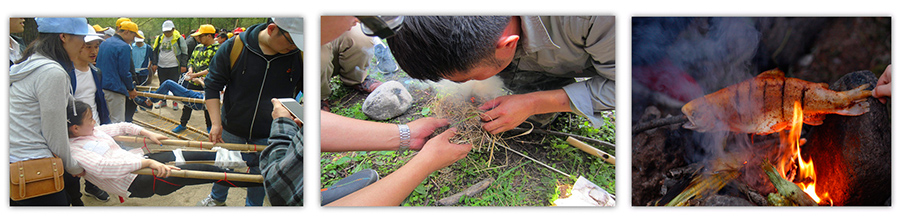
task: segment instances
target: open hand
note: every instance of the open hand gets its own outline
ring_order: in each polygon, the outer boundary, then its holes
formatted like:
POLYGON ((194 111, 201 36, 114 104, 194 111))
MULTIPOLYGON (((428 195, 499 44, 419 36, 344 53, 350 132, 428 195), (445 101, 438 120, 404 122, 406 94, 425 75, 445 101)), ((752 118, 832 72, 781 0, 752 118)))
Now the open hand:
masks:
POLYGON ((164 140, 168 139, 168 137, 157 133, 146 130, 142 130, 141 133, 141 135, 145 136, 158 145, 162 145, 160 140, 164 140))

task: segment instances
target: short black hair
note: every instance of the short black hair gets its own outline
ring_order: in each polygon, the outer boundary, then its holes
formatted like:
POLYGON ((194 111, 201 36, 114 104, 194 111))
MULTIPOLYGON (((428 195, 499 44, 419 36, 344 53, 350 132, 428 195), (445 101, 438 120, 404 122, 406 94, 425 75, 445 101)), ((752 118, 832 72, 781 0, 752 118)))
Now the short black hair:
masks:
POLYGON ((403 27, 393 36, 387 39, 390 49, 398 64, 408 75, 416 79, 437 81, 456 72, 466 71, 488 60, 491 64, 500 65, 493 57, 497 43, 504 30, 510 21, 510 16, 409 16, 404 19, 403 27))

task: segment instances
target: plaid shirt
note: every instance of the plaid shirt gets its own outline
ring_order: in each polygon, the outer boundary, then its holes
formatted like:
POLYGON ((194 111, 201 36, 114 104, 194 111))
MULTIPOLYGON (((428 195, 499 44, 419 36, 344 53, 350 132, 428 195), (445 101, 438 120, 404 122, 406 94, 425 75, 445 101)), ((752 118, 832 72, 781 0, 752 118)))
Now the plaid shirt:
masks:
POLYGON ((301 206, 303 194, 303 159, 302 155, 303 143, 302 131, 291 119, 282 117, 273 120, 269 140, 269 145, 260 155, 260 167, 264 180, 264 186, 270 202, 274 206, 301 206))

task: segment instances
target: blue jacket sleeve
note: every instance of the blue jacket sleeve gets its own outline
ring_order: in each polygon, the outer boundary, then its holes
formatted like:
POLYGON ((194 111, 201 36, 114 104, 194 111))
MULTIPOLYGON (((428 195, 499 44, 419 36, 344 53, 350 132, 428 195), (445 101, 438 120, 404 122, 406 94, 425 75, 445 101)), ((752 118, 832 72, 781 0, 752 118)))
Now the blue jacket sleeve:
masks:
POLYGON ((134 86, 131 73, 134 71, 130 70, 133 63, 132 57, 132 53, 125 49, 130 49, 130 47, 124 47, 119 49, 117 53, 121 55, 116 58, 116 69, 120 77, 120 81, 124 84, 126 91, 134 90, 134 86))

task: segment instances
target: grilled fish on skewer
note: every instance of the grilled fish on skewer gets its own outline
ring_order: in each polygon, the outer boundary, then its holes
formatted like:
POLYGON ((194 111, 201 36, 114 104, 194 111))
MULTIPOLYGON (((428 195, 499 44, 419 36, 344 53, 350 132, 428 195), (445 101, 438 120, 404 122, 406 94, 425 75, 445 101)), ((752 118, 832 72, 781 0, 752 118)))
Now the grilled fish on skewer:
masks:
POLYGON ((761 73, 756 77, 727 87, 718 91, 693 100, 682 107, 682 111, 687 117, 689 121, 682 126, 700 132, 729 130, 735 132, 751 133, 763 135, 781 131, 790 126, 792 121, 793 105, 795 101, 800 101, 805 123, 811 125, 820 125, 824 119, 826 114, 836 114, 848 116, 857 116, 868 112, 869 104, 864 100, 872 95, 867 84, 848 91, 837 92, 827 89, 828 85, 824 83, 814 83, 794 78, 786 78, 781 70, 775 69, 761 73))

